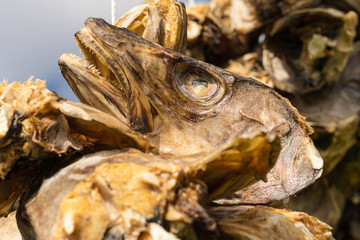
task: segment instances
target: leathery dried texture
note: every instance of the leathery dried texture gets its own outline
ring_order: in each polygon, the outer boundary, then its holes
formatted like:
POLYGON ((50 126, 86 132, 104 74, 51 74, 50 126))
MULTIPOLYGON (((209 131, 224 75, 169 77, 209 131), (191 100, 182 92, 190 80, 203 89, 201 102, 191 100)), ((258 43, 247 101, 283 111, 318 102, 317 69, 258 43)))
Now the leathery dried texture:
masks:
POLYGON ((354 49, 353 40, 356 34, 356 28, 358 21, 357 13, 351 11, 346 14, 335 9, 317 8, 294 11, 275 22, 267 37, 264 46, 262 57, 265 69, 273 77, 275 86, 279 89, 286 92, 294 94, 302 94, 313 91, 318 90, 324 86, 334 83, 339 77, 345 67, 346 63, 354 49))
POLYGON ((257 53, 255 52, 251 52, 253 53, 248 53, 236 59, 229 60, 228 65, 225 69, 241 76, 248 77, 252 78, 261 82, 268 86, 273 88, 274 84, 272 79, 269 75, 264 69, 262 65, 261 61, 257 53))
MULTIPOLYGON (((18 212, 19 227, 25 239, 110 239, 114 237, 128 239, 159 239, 159 234, 166 239, 185 239, 196 236, 205 236, 198 239, 208 239, 214 237, 225 237, 219 235, 218 230, 222 228, 223 217, 214 217, 219 221, 219 225, 208 215, 207 211, 213 212, 212 208, 206 210, 199 204, 210 201, 206 190, 213 191, 209 177, 202 177, 212 175, 212 179, 223 179, 225 175, 238 175, 251 169, 259 175, 269 167, 262 155, 264 151, 256 153, 255 149, 263 147, 266 153, 267 146, 263 145, 264 138, 255 130, 252 135, 229 143, 211 153, 182 156, 156 155, 146 154, 134 149, 102 152, 86 156, 65 168, 61 170, 42 184, 40 188, 22 199, 18 212), (227 171, 217 171, 222 161, 225 167, 233 158, 233 167, 237 164, 242 165, 227 171), (199 182, 199 177, 204 183, 199 182), (54 213, 49 216, 48 212, 54 213)), ((248 219, 247 213, 232 216, 238 211, 236 206, 225 208, 226 218, 230 215, 240 222, 232 224, 232 228, 240 234, 243 228, 242 219, 248 219)), ((296 236, 300 232, 295 230, 303 223, 303 218, 289 219, 283 217, 282 222, 288 220, 287 225, 290 229, 285 236, 296 236)), ((274 221, 268 221, 266 227, 271 228, 274 221)), ((232 232, 222 231, 231 236, 232 232)), ((317 222, 320 226, 325 224, 317 222)))
POLYGON ((147 219, 151 219, 160 218, 164 215, 166 204, 174 198, 174 190, 181 174, 180 167, 170 163, 168 164, 154 162, 151 166, 137 165, 132 163, 102 164, 95 169, 94 173, 75 186, 73 190, 64 197, 60 206, 61 210, 60 216, 55 226, 51 239, 102 239, 107 229, 119 226, 118 231, 122 231, 125 236, 136 238, 146 229, 146 223, 147 219))
POLYGON ((286 0, 259 0, 261 1, 255 0, 211 0, 209 5, 212 13, 223 23, 227 30, 224 31, 232 32, 235 31, 242 34, 248 34, 256 30, 266 24, 266 23, 283 15, 299 9, 317 5, 321 0, 302 0, 298 1, 286 0))
POLYGON ((349 149, 356 144, 357 138, 357 131, 359 124, 360 120, 358 115, 354 115, 346 119, 332 124, 320 126, 313 125, 315 132, 312 138, 320 153, 324 160, 324 174, 330 173, 344 157, 349 149))
POLYGON ((63 154, 71 150, 80 151, 86 146, 92 145, 96 143, 115 147, 135 146, 145 149, 150 144, 141 135, 133 132, 122 122, 100 111, 85 105, 71 102, 59 97, 53 92, 47 89, 44 81, 39 80, 33 81, 30 79, 22 84, 18 82, 10 84, 6 83, 1 83, 0 89, 1 99, 1 110, 2 125, 1 129, 2 135, 1 140, 1 160, 0 165, 1 167, 0 176, 3 180, 15 163, 15 161, 21 157, 26 157, 29 161, 38 160, 49 155, 49 153, 63 154))
POLYGON ((324 172, 327 173, 331 171, 344 156, 350 147, 355 144, 357 137, 356 135, 359 122, 360 102, 360 69, 359 65, 360 55, 360 43, 356 41, 354 51, 350 57, 345 68, 337 81, 330 86, 325 87, 319 91, 302 95, 291 95, 287 96, 290 100, 304 116, 306 116, 309 123, 314 129, 315 132, 312 137, 325 162, 324 172))
MULTIPOLYGON (((240 137, 251 129, 256 128, 265 133, 277 133, 281 139, 281 150, 274 166, 266 175, 266 181, 259 181, 243 189, 235 194, 229 199, 223 199, 222 202, 241 203, 262 203, 284 198, 296 192, 310 184, 321 175, 323 162, 308 135, 312 130, 305 122, 303 117, 283 98, 273 90, 256 81, 238 76, 222 69, 193 59, 143 39, 130 31, 107 24, 104 20, 90 18, 85 23, 86 27, 76 34, 77 39, 85 47, 94 51, 93 57, 106 58, 110 68, 115 69, 122 69, 126 74, 128 83, 138 89, 142 89, 152 106, 154 111, 148 112, 143 115, 152 115, 154 130, 146 135, 156 146, 159 153, 172 155, 195 154, 201 152, 209 152, 232 139, 240 137), (121 49, 117 47, 120 43, 121 49)), ((68 55, 64 55, 59 62, 66 78, 68 70, 81 74, 73 65, 76 60, 68 55)))
POLYGON ((8 175, 5 180, 0 181, 0 217, 5 216, 11 209, 14 203, 21 195, 25 190, 29 188, 31 181, 37 176, 38 172, 34 166, 28 166, 23 169, 18 169, 12 170, 11 174, 8 175))
MULTIPOLYGON (((153 119, 150 113, 152 109, 148 101, 141 91, 134 86, 129 84, 127 80, 126 74, 122 68, 114 69, 108 64, 108 58, 97 57, 93 53, 100 49, 89 49, 78 41, 78 44, 87 61, 82 61, 79 57, 77 60, 79 66, 72 65, 77 71, 62 71, 69 84, 81 102, 93 106, 106 112, 120 119, 124 122, 131 128, 138 132, 144 133, 153 131, 153 119), (80 70, 82 74, 77 74, 80 70), (82 68, 86 65, 86 69, 82 68)), ((136 7, 117 20, 115 26, 128 28, 146 39, 157 43, 178 51, 184 52, 186 47, 186 13, 184 5, 174 0, 158 1, 152 1, 148 0, 136 7)), ((71 58, 77 58, 73 54, 71 58)))
MULTIPOLYGON (((230 142, 218 149, 216 154, 211 154, 212 158, 207 161, 205 170, 200 179, 205 182, 208 188, 209 194, 207 198, 207 202, 217 202, 217 199, 230 196, 235 192, 256 182, 261 179, 266 181, 266 174, 275 165, 280 149, 280 143, 278 137, 270 135, 266 136, 257 130, 248 135, 230 142)), ((194 161, 194 165, 204 162, 200 161, 194 161)))
POLYGON ((28 80, 22 84, 15 82, 10 84, 5 82, 0 84, 1 103, 0 101, 1 128, 2 136, 0 140, 0 178, 0 215, 6 214, 13 203, 28 186, 32 179, 36 177, 41 170, 42 166, 49 164, 54 166, 67 159, 73 154, 91 150, 128 147, 136 147, 145 151, 150 151, 150 143, 141 135, 132 131, 123 123, 117 119, 98 110, 83 104, 74 103, 58 97, 55 93, 47 89, 44 81, 38 80, 28 80))
POLYGON ((157 43, 165 47, 184 53, 186 48, 186 31, 187 21, 185 7, 183 3, 175 0, 155 1, 157 0, 147 0, 128 11, 125 15, 118 19, 114 25, 118 27, 124 27, 136 33, 146 39, 157 43))
POLYGON ((303 190, 299 196, 290 197, 290 201, 282 206, 292 210, 304 212, 312 216, 316 217, 322 221, 327 223, 335 229, 337 228, 339 220, 340 220, 346 201, 345 195, 341 192, 335 184, 330 182, 324 178, 321 178, 313 184, 307 188, 303 190))
POLYGON ((19 157, 27 157, 31 160, 35 160, 40 158, 46 156, 46 152, 65 153, 71 148, 79 150, 83 147, 84 143, 81 138, 76 138, 69 134, 70 131, 66 120, 62 114, 53 113, 55 109, 50 105, 59 100, 59 97, 52 92, 46 89, 45 82, 39 80, 33 81, 31 79, 22 84, 15 82, 11 84, 5 82, 1 83, 0 88, 1 101, 0 103, 1 129, 0 142, 1 151, 0 158, 0 176, 3 181, 19 157))
MULTIPOLYGON (((188 17, 187 36, 188 34, 187 43, 188 46, 186 54, 196 59, 219 65, 223 64, 223 62, 233 57, 238 56, 248 51, 252 44, 255 40, 253 35, 244 35, 234 31, 228 31, 226 23, 223 19, 219 19, 211 12, 209 5, 204 5, 201 4, 197 5, 191 5, 186 8, 188 17)), ((221 4, 218 8, 223 9, 221 4)))
POLYGON ((15 216, 16 212, 13 212, 6 216, 7 217, 0 218, 0 235, 2 240, 22 240, 22 238, 18 228, 17 227, 16 220, 15 216))
POLYGON ((111 235, 127 239, 146 239, 149 235, 156 239, 156 232, 165 235, 166 231, 161 229, 166 225, 172 230, 166 234, 175 239, 175 234, 187 234, 186 230, 193 222, 198 220, 209 226, 209 231, 214 231, 215 223, 199 204, 203 193, 207 189, 200 186, 195 182, 189 183, 181 166, 152 154, 146 154, 134 149, 120 151, 118 150, 97 153, 87 156, 64 168, 43 183, 38 191, 31 192, 27 197, 23 198, 18 211, 18 222, 21 233, 25 239, 111 239, 111 235), (155 222, 162 225, 154 226, 155 222))
POLYGON ((349 150, 344 158, 332 172, 328 176, 328 181, 339 189, 345 197, 351 201, 354 205, 358 205, 360 201, 360 173, 360 144, 358 140, 357 143, 349 150))
POLYGON ((342 1, 330 0, 326 0, 324 1, 326 5, 335 6, 335 8, 342 10, 349 11, 349 10, 353 10, 357 12, 360 12, 360 1, 358 0, 346 0, 342 1))
POLYGON ((230 236, 235 239, 250 239, 254 240, 271 239, 294 239, 298 240, 313 239, 322 240, 329 239, 333 239, 330 226, 313 217, 301 212, 297 212, 284 209, 279 209, 263 206, 234 206, 232 207, 216 207, 211 209, 211 213, 218 221, 219 226, 223 233, 230 236))
MULTIPOLYGON (((209 8, 213 15, 223 23, 225 28, 228 33, 236 31, 242 34, 247 34, 255 30, 263 25, 263 22, 258 13, 259 6, 255 6, 255 1, 247 0, 228 0, 224 1, 218 0, 212 0, 209 4, 209 8)), ((273 1, 262 1, 261 6, 264 6, 268 4, 273 6, 276 1, 272 0, 273 1)))

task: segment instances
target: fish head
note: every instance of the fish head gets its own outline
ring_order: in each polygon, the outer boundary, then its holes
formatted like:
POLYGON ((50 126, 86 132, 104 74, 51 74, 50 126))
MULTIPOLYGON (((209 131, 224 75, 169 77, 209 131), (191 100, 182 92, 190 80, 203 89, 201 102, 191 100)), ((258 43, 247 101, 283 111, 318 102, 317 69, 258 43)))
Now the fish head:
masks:
MULTIPOLYGON (((86 27, 77 32, 76 37, 86 58, 96 64, 92 59, 97 58, 102 60, 97 71, 104 75, 102 68, 108 68, 119 81, 119 92, 124 91, 126 96, 132 96, 128 99, 140 114, 136 117, 143 122, 151 123, 145 133, 158 148, 160 154, 177 155, 189 155, 201 152, 210 152, 225 143, 237 138, 242 137, 255 128, 265 133, 272 133, 280 136, 281 150, 273 167, 266 176, 266 181, 260 181, 238 192, 230 198, 225 199, 220 203, 252 203, 267 202, 293 194, 311 183, 321 175, 322 171, 323 161, 308 135, 313 131, 307 124, 305 120, 291 104, 272 89, 252 79, 242 77, 212 65, 191 58, 147 40, 126 29, 113 26, 101 19, 89 18, 85 23, 86 27), (140 119, 147 117, 146 122, 140 119)), ((61 58, 60 64, 64 73, 72 64, 61 58)))

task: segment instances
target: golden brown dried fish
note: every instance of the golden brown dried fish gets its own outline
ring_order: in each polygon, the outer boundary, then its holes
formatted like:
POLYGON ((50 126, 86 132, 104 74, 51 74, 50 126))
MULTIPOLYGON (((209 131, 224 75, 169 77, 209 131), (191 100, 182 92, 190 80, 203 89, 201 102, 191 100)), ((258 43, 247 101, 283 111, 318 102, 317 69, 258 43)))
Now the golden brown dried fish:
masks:
POLYGON ((164 0, 160 1, 154 0, 147 0, 128 11, 125 15, 118 19, 114 25, 118 27, 124 27, 136 33, 145 39, 159 44, 165 47, 184 53, 186 48, 186 31, 187 21, 185 7, 183 3, 175 0, 164 0))
POLYGON ((48 167, 63 164, 68 161, 72 154, 79 154, 104 149, 110 149, 128 147, 135 147, 148 151, 151 143, 141 135, 131 130, 120 119, 115 118, 87 105, 67 101, 46 88, 44 81, 30 79, 22 84, 15 82, 10 84, 5 82, 0 84, 0 116, 1 120, 0 157, 0 215, 6 214, 12 204, 27 187, 31 181, 41 170, 40 166, 44 163, 48 167))
POLYGON ((276 21, 266 39, 262 56, 264 67, 274 79, 274 83, 277 88, 283 91, 294 94, 302 94, 313 91, 318 90, 326 85, 330 85, 337 81, 344 68, 349 57, 354 49, 353 44, 353 40, 356 34, 356 28, 358 21, 357 13, 351 11, 346 14, 335 9, 314 8, 295 11, 276 21))
POLYGON ((358 0, 345 0, 341 1, 331 0, 323 0, 326 6, 331 6, 337 9, 344 11, 348 11, 352 10, 358 12, 359 14, 360 10, 360 1, 358 0))
MULTIPOLYGON (((250 48, 256 40, 256 36, 240 34, 235 31, 228 30, 227 22, 222 19, 218 19, 211 11, 209 5, 191 5, 187 7, 188 21, 188 26, 187 30, 188 34, 188 40, 187 38, 188 48, 186 54, 191 57, 217 65, 221 65, 230 58, 239 56, 249 50, 250 48)), ((215 9, 222 9, 220 5, 215 9)))
MULTIPOLYGON (((88 104, 124 120, 128 125, 136 131, 143 133, 153 131, 153 122, 152 115, 149 114, 152 110, 146 97, 142 96, 142 92, 134 86, 129 84, 127 81, 126 73, 119 69, 110 69, 106 59, 100 58, 88 51, 85 47, 81 47, 82 42, 78 42, 85 56, 87 56, 88 63, 78 59, 78 65, 86 65, 81 74, 77 77, 75 72, 66 71, 62 73, 70 75, 65 79, 73 78, 78 80, 69 81, 68 83, 82 103, 88 104), (116 77, 113 71, 117 72, 116 77)), ((184 52, 186 47, 186 25, 187 25, 185 8, 183 4, 173 0, 158 1, 148 0, 129 11, 116 22, 115 26, 127 28, 148 40, 153 41, 164 46, 175 50, 184 52)))
MULTIPOLYGON (((144 235, 153 235, 152 228, 156 228, 155 232, 164 234, 170 238, 177 239, 175 235, 187 234, 185 230, 192 226, 195 221, 205 224, 204 229, 208 227, 210 231, 215 231, 215 223, 207 214, 204 208, 199 205, 201 195, 205 189, 196 183, 190 183, 185 174, 185 170, 177 164, 152 154, 146 154, 134 149, 129 150, 100 152, 84 157, 60 171, 43 183, 38 191, 34 192, 34 196, 30 195, 20 204, 18 215, 20 229, 25 239, 111 239, 116 236, 121 239, 143 239, 144 235), (166 226, 171 228, 166 231, 162 228, 166 226)), ((153 236, 148 239, 158 239, 153 236)))
MULTIPOLYGON (((217 219, 220 227, 224 233, 219 234, 215 220, 209 216, 206 209, 200 205, 206 198, 208 186, 210 192, 212 182, 208 179, 222 179, 227 175, 237 175, 251 167, 255 171, 265 171, 269 166, 258 166, 259 155, 264 154, 258 152, 259 147, 267 145, 271 148, 279 144, 263 137, 256 131, 248 138, 240 139, 210 153, 182 156, 156 155, 146 154, 134 149, 129 150, 100 152, 86 156, 58 172, 53 176, 42 183, 39 190, 29 192, 27 197, 23 198, 18 211, 19 226, 24 237, 28 239, 111 239, 115 237, 122 239, 159 239, 159 234, 166 239, 220 239, 227 235, 242 234, 244 227, 252 231, 258 229, 252 220, 242 224, 243 218, 248 219, 246 210, 250 208, 260 216, 267 217, 271 219, 262 225, 262 234, 266 234, 268 229, 274 228, 274 222, 281 226, 285 224, 288 228, 285 234, 292 239, 301 233, 321 237, 331 236, 328 226, 305 214, 267 208, 261 206, 251 207, 226 207, 222 213, 222 217, 217 219), (230 161, 229 155, 233 155, 232 168, 217 171, 212 164, 217 162, 230 161), (199 177, 206 182, 199 182, 199 177), (236 221, 231 224, 227 222, 236 221), (228 213, 225 217, 224 212, 228 213)), ((218 211, 210 208, 210 212, 218 211)), ((283 237, 279 234, 274 236, 283 237)))
MULTIPOLYGON (((123 76, 122 73, 126 73, 126 82, 129 88, 141 89, 151 105, 151 110, 143 108, 144 115, 151 115, 148 119, 152 119, 153 131, 146 134, 157 146, 159 153, 175 155, 194 154, 201 152, 209 152, 231 139, 239 137, 254 127, 266 133, 278 133, 282 140, 281 151, 274 166, 266 176, 266 181, 259 181, 240 190, 227 199, 217 200, 223 203, 263 203, 287 197, 313 182, 321 174, 322 160, 308 135, 311 131, 305 121, 290 104, 273 90, 251 79, 246 79, 211 65, 190 58, 145 40, 125 29, 118 28, 108 24, 103 20, 90 18, 85 23, 86 27, 79 31, 76 36, 85 54, 86 59, 100 58, 104 61, 115 76, 123 76), (105 33, 108 38, 103 38, 105 33)), ((85 83, 79 82, 80 78, 87 78, 81 73, 88 67, 72 55, 63 55, 59 61, 62 71, 69 82, 75 82, 79 85, 85 83)))
POLYGON ((6 216, 7 217, 0 218, 0 235, 2 240, 22 240, 22 238, 18 228, 17 225, 15 216, 16 212, 13 212, 6 216))
POLYGON ((291 197, 288 203, 284 204, 285 207, 292 210, 304 212, 318 218, 320 220, 332 226, 336 230, 339 222, 342 216, 346 201, 346 197, 334 184, 329 182, 326 178, 321 178, 303 191, 302 191, 300 195, 291 197))
POLYGON ((238 75, 252 78, 268 86, 273 88, 274 84, 272 79, 269 75, 264 69, 262 65, 261 61, 257 53, 256 52, 252 52, 250 53, 244 54, 244 55, 236 59, 229 60, 228 65, 225 69, 238 75))
POLYGON ((221 21, 226 29, 223 31, 232 32, 236 31, 241 34, 248 34, 256 30, 264 25, 271 20, 279 18, 282 15, 287 14, 300 9, 318 5, 321 0, 301 0, 297 1, 289 0, 239 0, 211 0, 209 4, 210 10, 214 16, 221 21))
POLYGON ((355 144, 357 136, 357 129, 359 124, 360 100, 360 69, 359 65, 360 55, 360 42, 356 42, 354 51, 350 57, 344 70, 338 80, 333 84, 313 93, 309 93, 304 95, 288 95, 290 100, 307 119, 310 124, 315 129, 315 133, 312 137, 316 145, 325 161, 325 165, 324 169, 326 174, 331 171, 345 155, 349 148, 355 144))
POLYGON ((223 232, 231 236, 231 239, 250 239, 254 240, 271 239, 299 239, 297 240, 313 239, 320 240, 333 239, 330 226, 313 217, 301 212, 290 211, 285 209, 279 209, 263 206, 236 206, 232 207, 215 207, 210 211, 215 218, 219 220, 219 226, 223 232))

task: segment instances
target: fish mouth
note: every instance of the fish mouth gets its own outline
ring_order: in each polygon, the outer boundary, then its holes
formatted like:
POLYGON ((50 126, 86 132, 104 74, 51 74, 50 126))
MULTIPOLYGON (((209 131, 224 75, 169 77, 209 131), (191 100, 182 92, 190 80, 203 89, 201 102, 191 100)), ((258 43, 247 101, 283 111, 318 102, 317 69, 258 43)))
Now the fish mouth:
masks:
POLYGON ((125 95, 125 88, 124 90, 125 81, 128 79, 119 63, 117 68, 114 69, 113 64, 109 63, 114 58, 108 50, 98 41, 96 39, 87 28, 83 28, 75 34, 75 38, 80 49, 80 51, 83 55, 84 59, 83 64, 92 71, 92 73, 105 80, 115 87, 121 92, 125 95))
MULTIPOLYGON (((73 54, 64 54, 59 58, 59 63, 62 73, 75 93, 82 102, 109 112, 118 117, 124 119, 133 130, 144 133, 151 132, 153 127, 152 118, 153 110, 145 94, 136 86, 132 84, 133 72, 129 71, 129 66, 124 66, 127 64, 121 56, 114 56, 108 48, 113 48, 109 44, 118 44, 120 48, 123 41, 118 37, 108 33, 113 31, 116 27, 108 24, 102 19, 89 18, 85 22, 85 27, 80 30, 75 34, 75 38, 82 54, 83 54, 83 59, 73 54), (112 41, 106 38, 112 37, 117 38, 112 41), (99 34, 98 28, 102 29, 99 34)), ((122 50, 126 55, 126 49, 122 50)))

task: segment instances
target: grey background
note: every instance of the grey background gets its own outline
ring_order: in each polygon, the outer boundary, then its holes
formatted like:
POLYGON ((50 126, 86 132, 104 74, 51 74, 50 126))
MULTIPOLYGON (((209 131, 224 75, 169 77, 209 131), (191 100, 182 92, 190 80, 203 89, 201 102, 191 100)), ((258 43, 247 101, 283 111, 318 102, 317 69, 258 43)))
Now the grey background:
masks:
MULTIPOLYGON (((17 81, 25 81, 31 76, 47 81, 47 87, 52 90, 56 91, 59 95, 74 101, 78 101, 59 71, 57 62, 59 57, 62 53, 72 53, 82 56, 79 51, 74 38, 74 33, 83 27, 84 21, 89 17, 100 17, 111 23, 111 4, 110 0, 63 0, 59 1, 45 0, 0 0, 0 80, 6 79, 10 82, 17 81)), ((116 19, 133 7, 144 1, 142 0, 134 0, 128 1, 116 0, 116 19)), ((198 0, 195 2, 206 2, 206 0, 198 0)))

